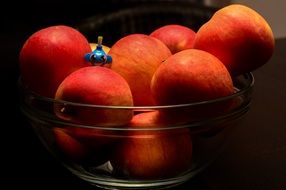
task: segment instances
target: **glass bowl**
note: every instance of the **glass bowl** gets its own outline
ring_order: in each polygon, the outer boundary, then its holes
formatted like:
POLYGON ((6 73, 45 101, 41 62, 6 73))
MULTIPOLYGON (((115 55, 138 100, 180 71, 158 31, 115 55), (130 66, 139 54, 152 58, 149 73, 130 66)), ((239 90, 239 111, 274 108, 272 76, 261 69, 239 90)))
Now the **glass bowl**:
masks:
MULTIPOLYGON (((45 147, 72 173, 93 185, 108 189, 157 189, 168 188, 185 182, 207 167, 222 151, 227 139, 231 135, 231 131, 242 117, 249 110, 251 101, 251 94, 254 83, 254 78, 250 72, 232 79, 236 90, 233 95, 213 100, 179 105, 157 106, 124 107, 81 104, 72 102, 59 101, 38 95, 28 89, 19 81, 21 96, 21 110, 28 119, 45 147), (123 125, 119 125, 114 122, 96 122, 96 119, 86 120, 79 117, 80 113, 94 113, 95 118, 103 112, 112 117, 112 114, 119 115, 133 114, 137 118, 136 122, 123 125)), ((103 44, 110 46, 123 36, 133 33, 143 33, 148 34, 156 28, 166 24, 180 24, 191 27, 196 31, 202 24, 208 20, 213 13, 214 9, 183 2, 173 2, 169 1, 164 3, 145 3, 140 6, 135 6, 104 15, 98 15, 85 19, 76 26, 91 42, 96 42, 98 35, 102 35, 104 39, 103 44)))
POLYGON ((109 189, 146 189, 165 188, 180 184, 190 179, 209 165, 221 152, 230 133, 241 117, 249 110, 251 101, 251 94, 254 83, 254 79, 251 72, 233 79, 236 91, 233 95, 213 100, 180 105, 131 107, 109 106, 82 104, 56 100, 40 96, 27 89, 19 80, 19 84, 21 92, 21 110, 29 120, 37 135, 48 150, 63 163, 65 167, 78 177, 97 186, 109 189), (135 117, 139 117, 133 124, 121 125, 115 123, 93 123, 89 121, 71 118, 77 118, 78 113, 84 111, 97 114, 104 112, 112 114, 128 114, 133 113, 135 117), (157 120, 158 113, 164 113, 164 120, 157 120), (140 118, 144 114, 149 116, 140 118))

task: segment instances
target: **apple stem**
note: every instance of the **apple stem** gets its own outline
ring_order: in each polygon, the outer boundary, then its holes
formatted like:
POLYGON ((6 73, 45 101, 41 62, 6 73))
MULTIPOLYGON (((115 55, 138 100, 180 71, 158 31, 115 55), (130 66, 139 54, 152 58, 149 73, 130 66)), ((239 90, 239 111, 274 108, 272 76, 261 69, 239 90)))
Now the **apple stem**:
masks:
POLYGON ((102 44, 103 38, 102 36, 98 36, 98 40, 97 47, 100 46, 101 48, 102 44))
POLYGON ((103 37, 102 36, 98 36, 98 41, 96 49, 92 52, 85 55, 85 60, 86 60, 92 63, 92 65, 97 66, 102 66, 106 64, 111 64, 112 62, 112 58, 111 56, 106 54, 103 49, 102 46, 103 37))

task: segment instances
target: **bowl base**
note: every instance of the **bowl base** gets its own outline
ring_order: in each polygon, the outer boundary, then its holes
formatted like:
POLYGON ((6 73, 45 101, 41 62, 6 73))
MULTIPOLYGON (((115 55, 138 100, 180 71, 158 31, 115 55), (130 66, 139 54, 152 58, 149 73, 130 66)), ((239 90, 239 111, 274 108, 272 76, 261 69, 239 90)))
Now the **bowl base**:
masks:
POLYGON ((181 175, 177 177, 160 180, 129 180, 117 179, 106 176, 93 176, 95 175, 90 176, 87 172, 80 172, 69 167, 67 167, 70 171, 83 180, 94 186, 98 187, 102 189, 123 190, 127 190, 133 189, 144 190, 151 189, 155 190, 174 188, 172 187, 178 186, 186 182, 202 171, 206 168, 211 164, 213 160, 208 161, 210 162, 204 164, 204 166, 197 167, 193 168, 181 175))

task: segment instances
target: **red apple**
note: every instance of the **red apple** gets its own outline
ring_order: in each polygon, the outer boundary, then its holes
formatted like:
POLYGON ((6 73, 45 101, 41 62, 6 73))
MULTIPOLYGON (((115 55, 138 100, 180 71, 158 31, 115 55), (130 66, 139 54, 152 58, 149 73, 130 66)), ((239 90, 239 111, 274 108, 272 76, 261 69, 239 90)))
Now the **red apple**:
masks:
POLYGON ((78 162, 78 161, 82 160, 86 156, 88 151, 87 148, 75 139, 70 136, 70 135, 66 133, 65 129, 58 128, 54 128, 53 130, 55 138, 56 144, 61 152, 62 152, 67 159, 78 162))
POLYGON ((65 77, 77 69, 90 65, 84 58, 84 54, 91 52, 90 46, 86 38, 78 31, 73 28, 66 26, 52 26, 40 30, 31 35, 26 41, 21 50, 19 59, 22 79, 25 85, 35 92, 41 95, 53 98, 59 85, 65 77))
POLYGON ((271 28, 265 19, 258 13, 252 9, 243 5, 234 4, 223 8, 217 11, 210 20, 206 23, 198 30, 194 44, 194 48, 207 51, 220 59, 225 65, 233 76, 252 71, 258 68, 267 62, 273 54, 274 46, 274 37, 271 28))
MULTIPOLYGON (((71 102, 86 104, 90 104, 102 106, 132 106, 133 102, 131 92, 128 84, 119 74, 107 68, 96 66, 91 66, 89 67, 82 68, 68 75, 60 85, 57 90, 55 98, 57 100, 63 100, 71 102)), ((109 108, 104 107, 84 106, 68 104, 55 104, 55 110, 57 115, 65 120, 81 124, 87 125, 116 126, 123 125, 129 122, 132 117, 133 113, 131 109, 109 108)))
MULTIPOLYGON (((231 76, 222 62, 210 53, 200 50, 190 49, 188 50, 184 50, 171 56, 158 68, 153 77, 151 84, 152 93, 158 105, 168 105, 187 104, 197 102, 212 100, 230 95, 234 93, 234 89, 231 76)), ((223 104, 222 106, 220 102, 217 104, 202 105, 198 106, 177 107, 167 110, 174 114, 169 117, 179 117, 183 119, 190 114, 189 111, 196 116, 209 116, 209 114, 214 115, 221 112, 228 106, 223 104)))
POLYGON ((55 127, 53 129, 56 145, 59 151, 64 157, 64 159, 77 163, 87 165, 97 166, 104 163, 109 160, 110 147, 112 144, 109 138, 107 138, 107 135, 103 136, 102 132, 94 129, 87 129, 83 128, 71 127, 59 128, 55 127), (83 132, 90 133, 88 136, 89 138, 82 134, 83 132), (79 134, 78 131, 82 131, 79 134))
POLYGON ((154 31, 149 35, 160 40, 167 45, 167 47, 171 50, 172 54, 174 54, 180 51, 187 49, 193 48, 193 45, 196 33, 190 28, 185 26, 172 24, 173 25, 166 25, 159 28, 154 31))
POLYGON ((234 92, 231 76, 221 61, 209 53, 201 50, 189 49, 190 50, 185 50, 171 56, 158 68, 153 77, 151 86, 152 92, 158 104, 163 105, 182 104, 209 100, 229 95, 234 92))
POLYGON ((119 139, 119 137, 117 133, 117 131, 111 130, 104 130, 96 128, 73 127, 67 127, 66 130, 69 134, 83 144, 93 149, 99 149, 103 147, 104 146, 108 146, 114 142, 119 139))
POLYGON ((151 79, 154 73, 161 63, 171 55, 171 53, 167 46, 157 39, 143 34, 131 34, 121 39, 114 44, 109 51, 109 55, 111 55, 113 60, 111 67, 111 69, 115 71, 125 78, 129 85, 133 96, 134 105, 139 106, 146 105, 154 105, 154 100, 151 94, 150 85, 151 79))
MULTIPOLYGON (((133 115, 133 111, 131 109, 109 108, 99 107, 102 106, 132 106, 133 102, 130 89, 126 81, 118 74, 107 68, 96 66, 92 66, 88 67, 82 68, 67 76, 60 85, 56 93, 55 100, 64 100, 69 102, 85 104, 93 104, 88 106, 80 105, 74 105, 70 103, 55 103, 55 114, 65 121, 75 124, 88 125, 99 127, 106 127, 111 126, 115 127, 124 125, 130 121, 133 115)), ((97 164, 107 160, 107 156, 111 145, 117 138, 115 132, 111 130, 105 130, 97 128, 87 128, 79 126, 69 126, 65 128, 65 134, 60 136, 57 141, 59 147, 71 157, 86 163, 97 164)))
POLYGON ((135 115, 128 126, 132 128, 140 128, 136 131, 129 131, 121 141, 117 142, 117 147, 116 145, 110 161, 116 174, 133 179, 162 179, 168 177, 174 177, 179 174, 186 171, 191 168, 192 150, 192 142, 190 132, 188 129, 159 129, 163 126, 168 126, 165 122, 158 118, 159 112, 153 111, 155 112, 148 112, 135 115), (153 131, 152 129, 159 127, 153 131), (161 120, 164 124, 162 125, 161 120))

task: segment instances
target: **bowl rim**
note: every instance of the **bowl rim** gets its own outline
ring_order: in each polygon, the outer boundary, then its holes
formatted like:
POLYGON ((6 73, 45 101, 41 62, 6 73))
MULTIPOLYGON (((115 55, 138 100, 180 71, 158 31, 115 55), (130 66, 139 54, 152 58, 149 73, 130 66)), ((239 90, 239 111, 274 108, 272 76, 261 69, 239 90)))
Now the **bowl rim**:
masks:
POLYGON ((137 109, 142 110, 146 109, 150 110, 154 110, 172 108, 179 108, 203 105, 217 103, 229 100, 233 98, 238 97, 244 94, 252 89, 254 85, 255 81, 252 71, 241 75, 239 76, 243 76, 249 80, 249 82, 244 88, 238 89, 236 87, 236 91, 233 94, 226 96, 209 100, 200 101, 188 103, 180 104, 163 105, 141 106, 126 106, 106 105, 102 105, 92 104, 82 103, 72 102, 64 100, 58 100, 53 98, 42 96, 24 86, 21 80, 21 77, 19 77, 18 84, 19 88, 24 91, 24 93, 29 95, 35 100, 46 102, 54 104, 61 104, 73 106, 78 107, 102 108, 107 109, 118 109, 135 110, 137 109))
POLYGON ((91 20, 93 21, 92 27, 96 27, 95 21, 97 24, 101 24, 107 21, 111 20, 115 18, 122 18, 122 16, 131 17, 129 16, 133 13, 140 14, 145 14, 147 11, 149 14, 161 12, 168 13, 171 11, 172 13, 176 12, 177 13, 188 12, 193 14, 197 14, 206 15, 210 18, 218 9, 217 7, 213 6, 206 6, 192 2, 183 1, 177 2, 176 2, 175 6, 174 3, 168 1, 164 2, 164 6, 162 6, 162 2, 158 2, 154 1, 156 2, 144 2, 144 7, 140 4, 127 7, 117 10, 112 11, 110 14, 99 13, 86 18, 81 20, 76 26, 76 28, 80 28, 85 25, 89 25, 91 20), (198 12, 201 11, 203 12, 198 12))

